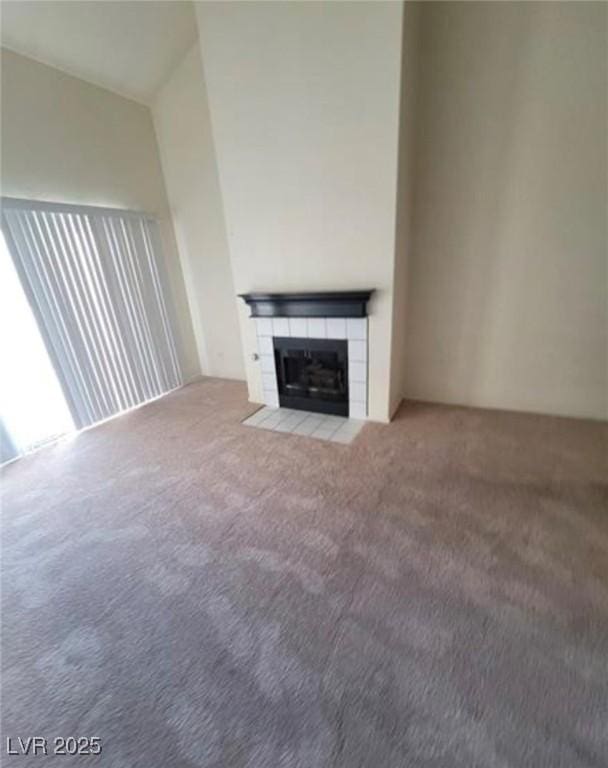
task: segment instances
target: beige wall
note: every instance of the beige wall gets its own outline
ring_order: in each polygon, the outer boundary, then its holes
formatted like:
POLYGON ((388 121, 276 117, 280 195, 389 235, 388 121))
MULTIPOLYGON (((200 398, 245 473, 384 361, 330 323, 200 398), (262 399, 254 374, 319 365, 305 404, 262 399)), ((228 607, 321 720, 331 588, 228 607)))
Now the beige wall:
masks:
POLYGON ((207 98, 198 42, 189 52, 157 95, 153 107, 154 122, 187 290, 202 372, 208 375, 244 379, 245 374, 237 311, 237 299, 231 272, 229 253, 207 98))
POLYGON ((185 349, 185 376, 206 372, 240 379, 245 368, 251 400, 262 400, 252 323, 234 294, 249 290, 377 288, 370 319, 370 417, 384 422, 404 396, 428 400, 601 418, 608 417, 606 5, 589 3, 424 3, 402 7, 400 3, 199 3, 196 9, 203 46, 204 75, 194 47, 162 89, 154 105, 155 123, 179 241, 180 266, 149 109, 10 52, 2 52, 2 194, 140 209, 159 214, 185 349))
POLYGON ((607 418, 607 155, 606 4, 600 3, 456 3, 424 3, 421 7, 420 66, 415 179, 414 248, 410 262, 405 395, 420 399, 578 416, 607 418))
MULTIPOLYGON (((200 37, 236 291, 281 290, 377 288, 370 319, 369 412, 372 419, 386 421, 389 415, 389 379, 395 227, 402 7, 400 3, 197 3, 200 37)), ((243 306, 240 313, 250 399, 261 401, 260 372, 249 356, 256 350, 252 324, 243 306)))
POLYGON ((126 208, 151 212, 159 216, 171 287, 175 301, 182 340, 184 377, 190 380, 200 372, 173 230, 169 214, 150 110, 120 96, 3 49, 2 54, 2 107, 1 134, 3 195, 52 201, 126 208))
POLYGON ((394 272, 393 276, 394 294, 392 321, 390 385, 390 414, 394 414, 401 402, 405 391, 405 349, 407 325, 407 300, 410 253, 412 249, 412 215, 415 149, 415 123, 418 71, 419 3, 408 2, 404 4, 402 44, 399 153, 398 160, 398 176, 394 272))

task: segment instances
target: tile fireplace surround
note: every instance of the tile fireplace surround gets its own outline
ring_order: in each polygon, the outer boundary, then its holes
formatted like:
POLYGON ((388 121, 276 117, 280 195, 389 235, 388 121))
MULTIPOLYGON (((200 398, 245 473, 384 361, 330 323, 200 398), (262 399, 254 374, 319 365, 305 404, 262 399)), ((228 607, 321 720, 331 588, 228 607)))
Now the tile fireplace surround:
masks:
MULTIPOLYGON (((252 293, 239 295, 251 309, 251 316, 256 325, 257 346, 263 390, 263 400, 267 407, 278 408, 280 404, 278 380, 275 361, 275 339, 286 339, 347 341, 348 415, 351 419, 364 420, 368 414, 368 318, 367 303, 374 292, 372 288, 363 290, 305 293, 252 293)), ((311 401, 311 410, 323 410, 313 406, 311 401)))
POLYGON ((292 337, 296 338, 348 340, 348 369, 349 417, 364 420, 367 416, 367 371, 368 349, 368 317, 355 318, 333 317, 282 317, 262 318, 258 317, 254 320, 256 324, 257 343, 263 386, 264 402, 267 406, 277 408, 279 403, 273 341, 273 337, 292 337))

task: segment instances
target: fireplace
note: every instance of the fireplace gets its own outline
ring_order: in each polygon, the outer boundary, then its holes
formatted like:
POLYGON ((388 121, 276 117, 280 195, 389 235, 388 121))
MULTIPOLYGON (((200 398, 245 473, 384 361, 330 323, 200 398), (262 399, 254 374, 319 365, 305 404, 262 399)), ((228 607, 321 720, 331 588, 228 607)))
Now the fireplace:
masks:
POLYGON ((282 407, 340 415, 355 419, 367 419, 368 381, 368 302, 374 290, 362 290, 295 293, 257 293, 239 294, 251 309, 257 340, 257 351, 252 358, 259 362, 263 403, 272 408, 282 407))
POLYGON ((273 341, 279 400, 279 404, 283 407, 305 410, 311 410, 344 416, 349 416, 348 371, 348 346, 345 340, 281 337, 274 337, 273 341))

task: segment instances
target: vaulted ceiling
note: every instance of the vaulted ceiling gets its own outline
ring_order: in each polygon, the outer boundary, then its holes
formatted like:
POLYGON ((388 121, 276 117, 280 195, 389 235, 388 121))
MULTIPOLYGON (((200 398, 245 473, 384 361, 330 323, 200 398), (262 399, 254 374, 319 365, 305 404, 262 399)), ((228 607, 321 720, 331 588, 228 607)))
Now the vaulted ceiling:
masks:
POLYGON ((197 38, 197 26, 192 2, 172 1, 146 1, 50 0, 38 1, 2 0, 1 42, 4 47, 143 103, 149 103, 155 93, 197 38))

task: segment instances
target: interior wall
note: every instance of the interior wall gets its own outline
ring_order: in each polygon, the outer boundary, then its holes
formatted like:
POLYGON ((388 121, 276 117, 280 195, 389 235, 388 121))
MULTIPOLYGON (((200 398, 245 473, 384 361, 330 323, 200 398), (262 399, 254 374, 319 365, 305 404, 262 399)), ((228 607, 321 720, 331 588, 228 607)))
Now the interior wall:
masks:
MULTIPOLYGON (((225 3, 197 2, 199 30, 236 292, 376 288, 369 321, 369 417, 381 421, 389 420, 389 387, 397 170, 402 4, 390 2, 364 3, 225 3)), ((250 400, 262 401, 261 375, 251 356, 256 350, 254 327, 243 304, 239 310, 250 400)))
POLYGON ((228 244, 205 84, 198 42, 188 53, 156 96, 152 109, 164 176, 180 254, 202 371, 207 375, 239 379, 245 379, 242 347, 237 312, 237 299, 231 269, 228 244))
POLYGON ((403 17, 401 79, 398 169, 396 220, 395 225, 395 254, 393 278, 393 291, 394 295, 392 321, 390 384, 390 412, 392 416, 401 403, 405 389, 405 349, 407 325, 407 302, 410 253, 412 249, 412 209, 413 201, 416 105, 418 74, 419 2, 405 2, 403 17))
POLYGON ((2 102, 1 136, 2 168, 2 194, 6 196, 88 205, 97 205, 147 211, 158 216, 181 340, 183 373, 186 381, 200 375, 200 368, 170 214, 167 202, 150 110, 130 100, 4 49, 1 56, 2 102))
POLYGON ((608 417, 607 347, 607 91, 606 5, 602 3, 433 3, 420 4, 420 46, 413 232, 408 299, 405 395, 418 399, 594 418, 608 417))

